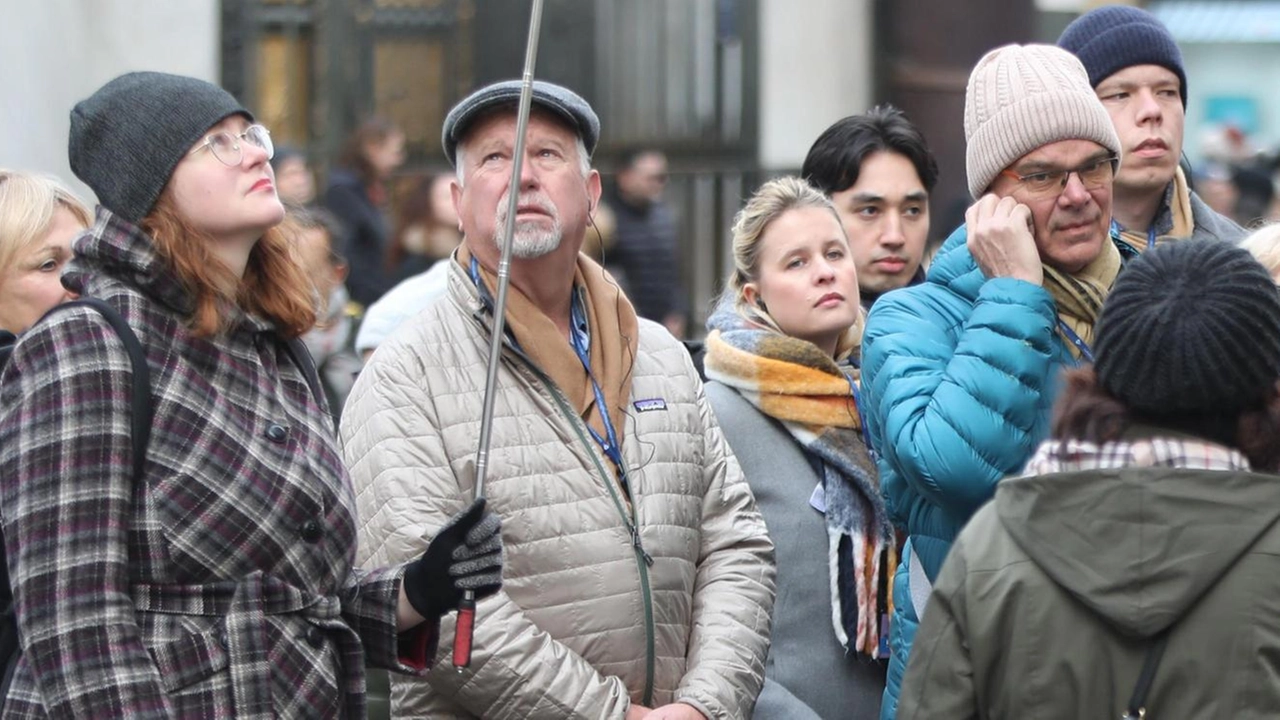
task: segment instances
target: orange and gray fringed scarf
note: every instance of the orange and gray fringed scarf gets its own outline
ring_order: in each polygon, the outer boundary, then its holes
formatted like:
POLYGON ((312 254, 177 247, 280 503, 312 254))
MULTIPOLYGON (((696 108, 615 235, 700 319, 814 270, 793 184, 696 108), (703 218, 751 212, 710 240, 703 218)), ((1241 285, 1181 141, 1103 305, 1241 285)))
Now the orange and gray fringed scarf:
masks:
POLYGON ((760 327, 742 318, 730 303, 721 303, 709 320, 705 362, 707 377, 731 387, 766 415, 782 423, 807 454, 820 461, 829 544, 829 571, 834 632, 843 647, 874 658, 878 655, 882 617, 890 616, 889 607, 880 607, 880 575, 883 555, 890 573, 896 565, 891 532, 874 462, 864 443, 859 415, 850 384, 859 381, 856 368, 838 364, 812 343, 760 327))

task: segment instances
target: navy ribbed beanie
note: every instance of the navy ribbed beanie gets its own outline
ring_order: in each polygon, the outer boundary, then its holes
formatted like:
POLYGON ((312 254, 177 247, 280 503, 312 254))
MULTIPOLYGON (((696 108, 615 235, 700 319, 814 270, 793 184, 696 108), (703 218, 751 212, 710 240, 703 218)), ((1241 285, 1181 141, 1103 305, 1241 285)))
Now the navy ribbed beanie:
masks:
POLYGON ((1144 10, 1132 6, 1111 5, 1101 7, 1084 14, 1069 24, 1057 41, 1058 46, 1075 54, 1086 68, 1091 85, 1095 87, 1109 76, 1127 67, 1150 64, 1165 67, 1177 76, 1181 84, 1181 97, 1184 110, 1187 103, 1187 81, 1181 52, 1169 31, 1155 16, 1144 10))

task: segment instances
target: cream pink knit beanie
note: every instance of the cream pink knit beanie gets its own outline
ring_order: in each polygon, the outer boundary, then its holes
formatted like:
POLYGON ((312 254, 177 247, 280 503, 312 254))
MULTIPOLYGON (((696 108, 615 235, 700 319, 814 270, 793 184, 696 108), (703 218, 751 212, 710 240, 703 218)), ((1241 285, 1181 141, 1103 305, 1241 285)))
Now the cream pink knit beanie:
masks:
POLYGON ((1042 146, 1062 140, 1083 139, 1096 142, 1119 156, 1122 149, 1109 115, 1094 93, 1083 65, 1074 55, 1054 45, 1006 45, 989 52, 977 63, 969 78, 965 100, 964 126, 966 142, 966 166, 969 191, 975 200, 982 195, 1002 171, 1030 152, 1042 146))

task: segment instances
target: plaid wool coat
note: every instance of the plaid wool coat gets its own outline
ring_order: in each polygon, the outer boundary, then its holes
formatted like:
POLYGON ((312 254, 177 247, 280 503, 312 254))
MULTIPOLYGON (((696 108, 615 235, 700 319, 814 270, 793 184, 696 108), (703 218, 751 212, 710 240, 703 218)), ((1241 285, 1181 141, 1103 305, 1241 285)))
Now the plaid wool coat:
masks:
POLYGON ((130 363, 122 343, 102 316, 85 307, 58 311, 21 337, 0 382, 0 508, 24 654, 4 706, 4 718, 64 717, 305 718, 364 717, 364 662, 403 672, 421 671, 434 636, 427 629, 396 635, 396 610, 402 569, 353 571, 356 538, 353 497, 327 410, 317 403, 273 326, 259 318, 241 314, 226 333, 212 339, 194 339, 183 324, 192 300, 162 265, 149 238, 136 227, 100 208, 94 228, 79 238, 63 281, 76 292, 105 299, 119 310, 142 341, 150 365, 153 419, 143 478, 135 485, 130 430, 130 363))

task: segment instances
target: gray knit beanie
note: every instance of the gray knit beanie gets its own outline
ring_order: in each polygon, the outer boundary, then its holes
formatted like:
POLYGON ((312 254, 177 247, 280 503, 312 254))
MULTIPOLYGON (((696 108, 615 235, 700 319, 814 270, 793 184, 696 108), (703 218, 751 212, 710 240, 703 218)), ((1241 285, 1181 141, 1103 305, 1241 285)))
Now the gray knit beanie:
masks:
POLYGON ((1063 140, 1081 139, 1094 141, 1119 156, 1121 152, 1120 142, 1108 113, 1096 96, 1080 61, 1067 51, 1048 45, 1009 45, 990 51, 979 61, 970 75, 965 98, 964 124, 966 143, 966 165, 969 191, 974 199, 980 197, 1002 171, 1027 154, 1042 146, 1063 140))
POLYGON ((113 79, 88 98, 76 104, 70 114, 69 159, 73 173, 93 190, 102 206, 136 225, 151 211, 180 160, 211 127, 231 115, 240 114, 252 121, 253 117, 231 94, 211 83, 194 78, 154 72, 132 72, 113 79))
POLYGON ((1186 240, 1160 245, 1130 261, 1120 274, 1100 313, 1095 335, 1096 374, 1102 387, 1137 413, 1148 416, 1235 415, 1261 406, 1280 377, 1280 293, 1266 269, 1245 250, 1220 240, 1186 240))

